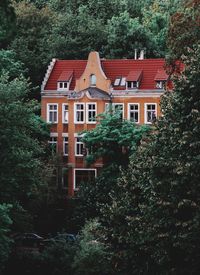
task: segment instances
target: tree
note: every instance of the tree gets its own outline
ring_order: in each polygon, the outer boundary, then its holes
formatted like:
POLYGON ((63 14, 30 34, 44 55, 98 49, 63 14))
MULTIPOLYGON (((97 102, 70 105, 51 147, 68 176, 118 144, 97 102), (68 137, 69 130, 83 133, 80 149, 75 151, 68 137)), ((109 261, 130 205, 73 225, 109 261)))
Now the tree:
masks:
POLYGON ((0 53, 0 75, 2 75, 4 71, 5 72, 9 72, 9 75, 10 79, 16 78, 18 76, 25 73, 25 69, 23 64, 19 61, 18 62, 16 54, 14 51, 8 50, 1 50, 0 53))
POLYGON ((118 182, 121 189, 120 197, 117 193, 112 198, 111 206, 104 218, 107 223, 106 229, 115 252, 118 269, 124 274, 132 265, 133 274, 137 273, 148 274, 198 274, 199 269, 200 241, 199 235, 200 223, 200 166, 199 142, 200 130, 200 98, 199 89, 200 81, 199 77, 200 69, 200 47, 188 50, 188 56, 184 58, 185 70, 182 74, 175 77, 174 82, 174 91, 165 93, 162 100, 163 117, 159 119, 155 127, 153 136, 139 150, 137 154, 133 156, 128 169, 118 182), (130 232, 125 236, 122 232, 130 232))
POLYGON ((29 101, 25 99, 28 92, 29 86, 26 80, 22 77, 9 81, 8 75, 3 74, 0 79, 0 123, 1 127, 0 132, 0 149, 1 153, 0 158, 0 176, 1 180, 0 187, 0 198, 1 202, 19 202, 23 205, 30 197, 32 192, 39 186, 42 181, 41 177, 41 173, 43 165, 42 158, 44 154, 45 142, 48 136, 48 129, 45 123, 34 113, 38 110, 38 106, 35 101, 29 101))
POLYGON ((48 38, 52 31, 53 23, 56 19, 55 13, 47 7, 40 9, 33 4, 29 2, 25 1, 20 1, 19 3, 13 2, 14 9, 16 14, 16 21, 17 33, 10 46, 10 50, 11 48, 17 54, 18 60, 22 62, 28 70, 26 74, 30 79, 33 84, 33 86, 40 85, 44 76, 47 65, 52 58, 51 54, 49 51, 49 46, 47 49, 48 42, 48 38))
POLYGON ((10 249, 11 241, 8 236, 9 228, 12 222, 12 221, 10 218, 10 211, 11 205, 5 204, 0 204, 0 274, 2 274, 1 272, 3 271, 4 265, 10 253, 10 249))
POLYGON ((96 219, 88 223, 87 222, 81 232, 79 239, 79 247, 76 252, 73 263, 74 274, 78 275, 79 274, 87 275, 102 274, 106 275, 107 274, 111 274, 112 267, 110 261, 111 253, 105 243, 105 237, 102 233, 102 228, 100 223, 96 219))
POLYGON ((76 16, 70 9, 62 13, 58 16, 58 20, 54 24, 53 32, 49 39, 49 48, 51 55, 59 58, 66 59, 83 59, 88 57, 88 53, 93 50, 103 52, 104 48, 106 44, 106 38, 107 36, 106 27, 102 19, 97 17, 90 13, 87 6, 81 5, 76 12, 76 16))
POLYGON ((138 18, 131 18, 128 12, 125 11, 118 16, 113 16, 111 20, 109 20, 108 25, 108 44, 107 46, 108 56, 114 58, 124 58, 122 57, 130 58, 134 58, 134 49, 146 49, 148 55, 152 55, 156 47, 153 38, 148 30, 144 28, 142 24, 140 23, 138 18))
POLYGON ((185 5, 180 5, 178 10, 171 18, 171 22, 168 35, 168 46, 170 50, 170 58, 173 60, 181 59, 182 54, 187 54, 187 47, 193 47, 194 44, 198 44, 200 40, 200 4, 198 0, 186 0, 188 1, 183 1, 185 5))
POLYGON ((149 129, 145 126, 140 126, 136 125, 132 122, 126 120, 122 120, 120 111, 116 113, 104 113, 99 118, 99 122, 94 129, 85 133, 83 140, 89 153, 86 159, 89 165, 101 157, 104 161, 104 165, 95 182, 85 183, 82 185, 78 193, 78 197, 80 201, 79 207, 77 209, 77 220, 78 216, 82 221, 96 217, 101 216, 101 210, 106 204, 110 205, 111 197, 114 192, 120 192, 120 191, 116 183, 117 179, 120 174, 120 169, 127 167, 129 160, 129 156, 136 150, 140 143, 142 137, 149 129))
POLYGON ((12 39, 13 35, 15 31, 15 19, 16 19, 14 10, 11 4, 11 1, 9 0, 1 0, 0 5, 0 49, 2 48, 6 48, 12 39))

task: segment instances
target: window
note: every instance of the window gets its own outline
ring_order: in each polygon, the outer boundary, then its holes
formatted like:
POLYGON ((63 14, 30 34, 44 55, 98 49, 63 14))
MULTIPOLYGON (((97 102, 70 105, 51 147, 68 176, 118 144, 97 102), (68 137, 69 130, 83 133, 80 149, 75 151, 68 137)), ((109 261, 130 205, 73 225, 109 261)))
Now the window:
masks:
POLYGON ((127 84, 127 88, 130 89, 135 89, 139 87, 139 82, 135 81, 128 81, 127 84))
POLYGON ((121 80, 122 79, 117 77, 114 82, 114 86, 119 86, 121 81, 121 80))
POLYGON ((124 77, 116 77, 115 81, 114 82, 114 86, 125 86, 126 84, 126 78, 124 77))
POLYGON ((78 156, 83 156, 84 154, 84 148, 85 150, 84 145, 85 144, 81 141, 81 137, 76 137, 75 140, 76 138, 75 143, 75 155, 78 156))
POLYGON ((93 73, 90 77, 90 82, 91 86, 96 86, 96 77, 93 73))
POLYGON ((157 81, 156 84, 156 88, 159 89, 163 89, 165 84, 165 82, 163 81, 157 81))
POLYGON ((124 116, 124 104, 122 103, 106 103, 105 106, 105 111, 107 112, 112 111, 114 112, 119 111, 121 114, 121 118, 125 117, 124 116))
POLYGON ((58 82, 58 87, 57 85, 58 90, 68 90, 68 83, 70 82, 58 82))
POLYGON ((50 146, 50 148, 52 152, 56 152, 57 150, 57 136, 51 136, 49 141, 48 142, 50 146))
POLYGON ((47 122, 50 123, 58 123, 58 104, 47 104, 47 122))
POLYGON ((96 103, 87 103, 86 106, 86 122, 89 123, 96 123, 96 118, 97 112, 96 107, 96 103))
POLYGON ((135 103, 136 104, 129 103, 128 106, 128 119, 134 122, 135 123, 139 123, 139 104, 135 103))
POLYGON ((146 103, 145 106, 145 123, 150 124, 155 121, 157 114, 157 104, 153 103, 146 103))
POLYGON ((96 169, 92 169, 92 168, 90 169, 74 169, 74 189, 77 190, 79 189, 80 185, 85 183, 94 181, 96 176, 97 176, 97 172, 96 169))
POLYGON ((64 156, 68 156, 68 137, 66 136, 67 137, 63 137, 63 154, 64 156))
POLYGON ((68 168, 64 168, 66 167, 62 168, 62 184, 63 188, 68 188, 68 168))
POLYGON ((68 123, 68 114, 69 116, 68 108, 68 104, 63 104, 62 107, 62 122, 64 123, 68 123))
POLYGON ((85 107, 84 103, 75 103, 74 107, 74 111, 75 123, 80 123, 78 124, 83 123, 84 123, 85 119, 84 112, 85 112, 84 107, 85 107))

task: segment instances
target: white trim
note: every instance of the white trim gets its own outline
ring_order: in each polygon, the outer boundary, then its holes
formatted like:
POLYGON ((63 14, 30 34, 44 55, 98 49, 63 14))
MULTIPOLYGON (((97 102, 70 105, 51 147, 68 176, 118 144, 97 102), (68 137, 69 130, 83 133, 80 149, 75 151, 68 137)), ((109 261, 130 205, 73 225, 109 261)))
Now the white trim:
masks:
MULTIPOLYGON (((58 103, 47 103, 46 106, 47 106, 46 119, 47 123, 56 124, 58 123, 58 103), (52 105, 56 105, 57 107, 57 111, 56 109, 57 115, 57 120, 54 122, 49 121, 49 115, 50 109, 49 111, 49 106, 51 106, 52 105)), ((51 111, 53 111, 52 109, 51 111)))
POLYGON ((58 137, 58 133, 55 132, 51 132, 50 135, 50 137, 58 137))
POLYGON ((138 122, 134 122, 137 124, 141 123, 140 122, 140 103, 136 103, 132 102, 134 103, 128 103, 127 113, 128 111, 127 116, 128 120, 130 120, 130 110, 131 112, 130 107, 132 105, 137 105, 138 107, 138 122))
POLYGON ((139 87, 139 81, 126 81, 126 89, 127 91, 132 90, 130 91, 134 90, 137 90, 139 87), (131 87, 128 87, 128 82, 131 82, 131 87), (136 87, 133 86, 133 83, 136 82, 136 87))
POLYGON ((80 102, 76 102, 75 104, 74 102, 74 123, 77 124, 84 124, 85 122, 85 103, 80 102), (83 105, 83 107, 84 105, 83 110, 78 110, 82 112, 83 112, 83 121, 77 121, 76 118, 77 107, 76 106, 79 105, 83 105))
POLYGON ((86 103, 86 123, 89 124, 96 124, 97 109, 97 103, 95 102, 90 102, 86 103), (88 120, 89 116, 88 115, 89 111, 95 111, 93 110, 89 110, 88 107, 91 103, 92 104, 95 105, 95 109, 96 114, 95 117, 95 121, 90 121, 88 120))
POLYGON ((84 133, 80 134, 78 133, 74 133, 74 137, 82 137, 86 134, 84 133))
POLYGON ((157 119, 157 103, 153 102, 154 103, 150 102, 147 102, 149 103, 144 103, 144 113, 145 111, 144 118, 144 123, 147 124, 152 124, 152 123, 147 121, 147 106, 150 105, 155 105, 155 114, 157 119))
POLYGON ((140 93, 140 94, 137 93, 133 95, 131 95, 127 93, 128 94, 122 94, 124 95, 120 94, 120 95, 118 94, 114 95, 116 94, 112 94, 113 98, 159 98, 165 93, 163 92, 164 93, 154 94, 144 94, 140 93))
POLYGON ((83 149, 84 147, 84 143, 82 141, 78 141, 77 143, 77 138, 81 138, 83 136, 81 135, 77 136, 75 136, 75 144, 74 142, 75 148, 74 149, 75 153, 75 157, 82 157, 85 155, 81 154, 77 154, 77 145, 83 145, 83 149))
POLYGON ((44 89, 48 81, 50 75, 57 60, 56 60, 54 57, 48 66, 48 69, 47 70, 41 86, 41 92, 44 92, 44 89))
POLYGON ((95 168, 74 168, 73 171, 73 189, 75 190, 79 189, 74 187, 76 187, 76 181, 75 183, 76 179, 76 171, 81 170, 91 171, 95 171, 95 179, 97 176, 97 169, 95 168))
POLYGON ((62 133, 62 137, 68 137, 68 133, 62 133))
POLYGON ((57 84, 57 91, 68 91, 69 89, 69 81, 58 81, 57 84), (60 87, 60 85, 62 82, 62 86, 66 83, 67 85, 66 89, 65 87, 60 87))
POLYGON ((66 155, 65 153, 65 149, 64 151, 65 145, 66 144, 68 144, 68 151, 69 149, 69 143, 68 139, 68 135, 67 133, 64 137, 63 135, 63 156, 68 156, 68 152, 66 155), (66 143, 65 138, 67 138, 67 142, 66 143), (67 136, 66 137, 66 135, 67 135, 67 136))
POLYGON ((64 124, 68 124, 69 122, 69 107, 68 103, 62 103, 62 123, 64 124), (68 106, 68 121, 66 122, 64 118, 65 106, 68 106))

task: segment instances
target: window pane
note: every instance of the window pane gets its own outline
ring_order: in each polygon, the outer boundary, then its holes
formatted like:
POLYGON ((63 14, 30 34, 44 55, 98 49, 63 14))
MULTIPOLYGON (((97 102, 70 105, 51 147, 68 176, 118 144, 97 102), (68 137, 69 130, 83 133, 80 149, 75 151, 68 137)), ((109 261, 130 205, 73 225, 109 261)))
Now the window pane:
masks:
POLYGON ((80 185, 85 183, 94 181, 95 179, 95 171, 93 170, 76 170, 75 173, 75 187, 77 190, 80 186, 80 185))

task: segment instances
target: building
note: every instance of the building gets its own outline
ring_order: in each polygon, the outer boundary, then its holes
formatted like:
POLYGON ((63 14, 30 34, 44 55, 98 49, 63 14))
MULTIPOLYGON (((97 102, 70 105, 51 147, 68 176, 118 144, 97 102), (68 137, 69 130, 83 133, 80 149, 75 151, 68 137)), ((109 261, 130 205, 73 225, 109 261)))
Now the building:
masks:
POLYGON ((141 51, 139 59, 135 52, 135 59, 122 59, 114 60, 100 59, 98 52, 91 52, 87 60, 59 60, 53 59, 49 66, 42 84, 41 94, 42 110, 42 118, 51 124, 51 133, 49 143, 54 144, 58 152, 63 156, 63 185, 68 187, 68 195, 73 196, 78 187, 80 181, 91 179, 96 176, 103 163, 97 161, 90 169, 86 165, 84 156, 85 152, 84 146, 79 135, 83 130, 89 130, 95 127, 96 123, 95 119, 96 115, 104 112, 111 102, 113 110, 117 108, 121 110, 123 118, 128 119, 139 124, 151 124, 154 117, 160 116, 160 97, 163 93, 168 77, 164 69, 164 59, 144 59, 144 55, 141 51))

